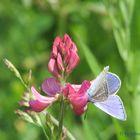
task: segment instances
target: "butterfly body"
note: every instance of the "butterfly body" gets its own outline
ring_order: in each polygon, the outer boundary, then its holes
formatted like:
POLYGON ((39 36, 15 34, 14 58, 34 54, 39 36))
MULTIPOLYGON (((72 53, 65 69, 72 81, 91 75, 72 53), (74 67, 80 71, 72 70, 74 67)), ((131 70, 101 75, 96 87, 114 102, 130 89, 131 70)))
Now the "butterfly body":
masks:
POLYGON ((126 120, 126 115, 124 107, 122 102, 119 96, 116 95, 116 94, 120 88, 121 84, 121 82, 118 76, 115 74, 109 72, 109 67, 105 67, 104 69, 91 84, 91 85, 87 91, 88 92, 86 92, 88 96, 89 102, 93 102, 92 103, 103 111, 112 116, 118 119, 122 120, 126 120))
MULTIPOLYGON (((96 88, 94 85, 94 83, 90 88, 89 90, 88 88, 88 93, 87 91, 89 98, 91 98, 94 96, 96 88)), ((91 99, 89 99, 89 100, 90 100, 91 99)))

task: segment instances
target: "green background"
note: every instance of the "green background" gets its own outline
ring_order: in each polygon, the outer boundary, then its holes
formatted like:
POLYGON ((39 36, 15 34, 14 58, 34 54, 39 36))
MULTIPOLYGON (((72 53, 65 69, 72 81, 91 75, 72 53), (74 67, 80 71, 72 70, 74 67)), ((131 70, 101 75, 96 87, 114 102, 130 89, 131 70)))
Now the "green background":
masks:
MULTIPOLYGON (((138 0, 67 0, 1 0, 0 2, 0 140, 38 140, 45 139, 44 135, 41 129, 18 118, 18 116, 13 112, 19 107, 18 103, 25 89, 18 79, 8 69, 3 62, 3 58, 8 58, 18 69, 25 80, 27 80, 29 70, 32 69, 32 84, 39 87, 44 79, 51 76, 47 69, 47 65, 49 58, 53 41, 57 35, 63 36, 65 32, 68 33, 77 46, 80 59, 80 63, 69 77, 68 81, 79 85, 84 79, 93 80, 105 66, 110 65, 110 71, 116 73, 122 81, 122 86, 118 94, 123 100, 127 115, 127 120, 123 122, 113 118, 101 111, 91 104, 90 103, 85 121, 83 116, 78 118, 69 107, 65 114, 64 124, 73 134, 78 140, 110 140, 114 139, 119 140, 140 140, 140 114, 139 110, 140 104, 140 52, 140 20, 139 16, 140 10, 140 1, 138 0)), ((59 110, 55 110, 56 117, 59 113, 59 110)))

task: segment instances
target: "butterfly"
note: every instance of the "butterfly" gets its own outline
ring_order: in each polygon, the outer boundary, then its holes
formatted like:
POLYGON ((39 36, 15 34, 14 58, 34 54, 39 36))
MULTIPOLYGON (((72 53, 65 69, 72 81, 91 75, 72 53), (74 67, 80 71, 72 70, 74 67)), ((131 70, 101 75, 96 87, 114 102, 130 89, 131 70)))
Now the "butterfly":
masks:
POLYGON ((109 72, 109 66, 108 66, 103 69, 103 70, 92 83, 86 93, 88 96, 89 102, 90 102, 103 111, 108 114, 118 119, 122 120, 126 120, 126 112, 122 101, 120 97, 117 95, 116 94, 120 88, 121 86, 121 81, 119 77, 116 74, 109 72))

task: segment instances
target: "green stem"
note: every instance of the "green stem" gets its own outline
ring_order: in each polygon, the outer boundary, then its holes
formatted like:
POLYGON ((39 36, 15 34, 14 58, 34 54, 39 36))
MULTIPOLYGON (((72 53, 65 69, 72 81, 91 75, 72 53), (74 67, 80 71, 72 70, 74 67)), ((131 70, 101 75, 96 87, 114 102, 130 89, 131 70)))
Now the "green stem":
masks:
POLYGON ((62 135, 63 125, 64 111, 64 102, 63 97, 62 95, 60 106, 60 117, 58 129, 58 134, 56 140, 57 140, 61 139, 62 135))
MULTIPOLYGON (((63 130, 66 130, 67 136, 70 140, 76 140, 72 134, 71 135, 70 131, 68 131, 66 127, 63 126, 63 130)), ((49 114, 52 122, 54 123, 52 124, 56 124, 54 125, 59 126, 59 124, 58 120, 54 118, 51 114, 49 114)))
POLYGON ((49 136, 47 134, 42 121, 41 116, 39 116, 40 120, 40 125, 43 131, 46 138, 46 140, 49 140, 49 136))
POLYGON ((49 140, 49 138, 47 134, 43 125, 41 127, 43 131, 46 138, 46 140, 49 140))

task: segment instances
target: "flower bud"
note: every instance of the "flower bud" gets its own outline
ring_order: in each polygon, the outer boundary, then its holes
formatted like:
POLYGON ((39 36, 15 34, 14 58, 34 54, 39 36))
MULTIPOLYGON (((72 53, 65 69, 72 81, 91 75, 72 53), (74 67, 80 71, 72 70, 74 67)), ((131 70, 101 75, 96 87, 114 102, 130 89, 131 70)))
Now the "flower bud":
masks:
POLYGON ((60 37, 56 37, 54 41, 51 54, 50 59, 48 65, 48 69, 54 76, 58 78, 62 77, 64 73, 67 74, 71 73, 75 67, 76 67, 79 61, 79 57, 77 53, 77 48, 76 46, 72 41, 71 39, 66 33, 62 39, 60 37))

